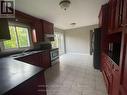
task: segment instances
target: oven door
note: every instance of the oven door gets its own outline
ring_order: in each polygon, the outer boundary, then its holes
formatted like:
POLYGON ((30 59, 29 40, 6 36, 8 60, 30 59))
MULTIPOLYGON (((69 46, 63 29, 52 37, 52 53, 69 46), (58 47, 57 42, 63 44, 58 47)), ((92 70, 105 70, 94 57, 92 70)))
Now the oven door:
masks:
POLYGON ((56 50, 51 50, 50 54, 51 56, 51 61, 53 61, 59 58, 59 53, 58 49, 54 49, 56 50))

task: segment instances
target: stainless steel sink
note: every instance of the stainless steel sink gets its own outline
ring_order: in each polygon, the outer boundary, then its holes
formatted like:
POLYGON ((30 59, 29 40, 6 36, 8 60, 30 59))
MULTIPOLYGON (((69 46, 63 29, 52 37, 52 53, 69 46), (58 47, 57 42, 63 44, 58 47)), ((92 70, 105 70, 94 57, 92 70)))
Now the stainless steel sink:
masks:
POLYGON ((18 54, 12 55, 12 57, 21 57, 33 54, 38 52, 40 51, 28 51, 30 52, 25 52, 18 54))

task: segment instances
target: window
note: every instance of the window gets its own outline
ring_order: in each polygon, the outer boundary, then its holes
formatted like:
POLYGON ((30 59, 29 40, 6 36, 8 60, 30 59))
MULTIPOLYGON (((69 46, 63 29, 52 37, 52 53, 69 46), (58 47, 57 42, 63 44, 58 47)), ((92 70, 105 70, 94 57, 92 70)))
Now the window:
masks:
POLYGON ((11 40, 4 41, 4 45, 5 49, 13 49, 18 48, 29 47, 30 46, 29 37, 28 28, 27 27, 13 26, 9 26, 10 34, 11 36, 11 40))
POLYGON ((64 33, 58 32, 54 32, 55 38, 55 40, 51 42, 53 48, 59 48, 59 54, 61 55, 65 53, 64 40, 64 33))

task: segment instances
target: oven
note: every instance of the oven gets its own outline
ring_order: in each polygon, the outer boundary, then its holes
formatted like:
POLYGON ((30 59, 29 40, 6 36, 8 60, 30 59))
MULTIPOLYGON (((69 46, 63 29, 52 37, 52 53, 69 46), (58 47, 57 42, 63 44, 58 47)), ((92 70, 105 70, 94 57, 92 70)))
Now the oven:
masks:
POLYGON ((53 65, 57 63, 59 63, 59 49, 57 48, 53 49, 51 49, 50 52, 51 61, 51 65, 53 65))

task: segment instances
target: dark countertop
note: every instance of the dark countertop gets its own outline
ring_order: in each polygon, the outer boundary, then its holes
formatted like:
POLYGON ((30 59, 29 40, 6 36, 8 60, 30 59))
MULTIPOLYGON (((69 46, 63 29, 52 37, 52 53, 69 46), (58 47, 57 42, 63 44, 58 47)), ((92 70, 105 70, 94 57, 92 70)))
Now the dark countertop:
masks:
POLYGON ((1 95, 7 92, 17 86, 30 78, 38 73, 44 69, 33 65, 32 65, 19 61, 16 60, 12 57, 6 57, 4 58, 0 58, 0 95, 1 95))

